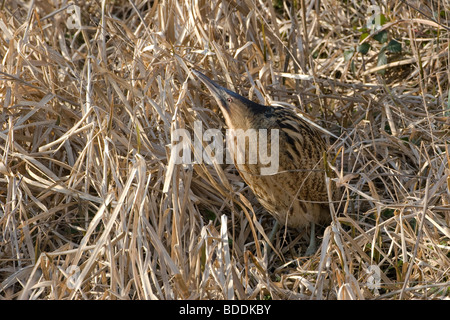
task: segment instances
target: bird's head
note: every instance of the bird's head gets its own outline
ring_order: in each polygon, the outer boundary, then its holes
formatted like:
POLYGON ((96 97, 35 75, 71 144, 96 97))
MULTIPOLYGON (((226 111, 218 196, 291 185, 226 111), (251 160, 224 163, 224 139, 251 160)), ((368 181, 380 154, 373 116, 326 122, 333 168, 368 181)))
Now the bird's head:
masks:
POLYGON ((209 90, 211 94, 215 99, 221 110, 224 115, 227 124, 231 129, 242 128, 248 126, 248 122, 259 114, 264 111, 265 106, 256 103, 230 90, 219 85, 199 71, 193 70, 192 71, 205 85, 209 90))

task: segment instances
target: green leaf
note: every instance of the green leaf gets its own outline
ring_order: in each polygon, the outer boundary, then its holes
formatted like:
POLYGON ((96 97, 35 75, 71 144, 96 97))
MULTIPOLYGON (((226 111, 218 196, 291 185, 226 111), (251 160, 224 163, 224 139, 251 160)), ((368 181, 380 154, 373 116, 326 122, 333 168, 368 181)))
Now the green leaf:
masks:
POLYGON ((387 44, 386 50, 387 50, 393 53, 400 53, 402 51, 402 47, 401 43, 393 39, 387 44))
POLYGON ((363 43, 363 44, 357 46, 357 52, 358 52, 364 55, 367 54, 371 46, 367 43, 363 43))
POLYGON ((370 35, 369 34, 368 32, 365 32, 361 34, 359 40, 361 42, 366 38, 370 35))
POLYGON ((356 30, 356 31, 364 33, 367 33, 368 31, 367 27, 365 26, 364 26, 360 28, 356 30))
MULTIPOLYGON (((385 51, 386 51, 384 46, 378 55, 377 66, 382 66, 387 64, 387 57, 385 51)), ((383 69, 378 71, 379 74, 384 75, 385 73, 385 69, 383 69)))
POLYGON ((386 30, 384 30, 380 32, 373 36, 374 39, 376 40, 380 43, 384 43, 386 42, 388 38, 388 34, 386 30))
POLYGON ((381 26, 385 24, 388 20, 385 15, 381 13, 380 16, 379 21, 381 26))
POLYGON ((345 50, 344 53, 344 60, 347 61, 348 61, 353 57, 354 53, 354 49, 349 49, 351 50, 345 50))
POLYGON ((356 73, 355 61, 353 59, 351 62, 351 71, 353 74, 357 74, 356 73))

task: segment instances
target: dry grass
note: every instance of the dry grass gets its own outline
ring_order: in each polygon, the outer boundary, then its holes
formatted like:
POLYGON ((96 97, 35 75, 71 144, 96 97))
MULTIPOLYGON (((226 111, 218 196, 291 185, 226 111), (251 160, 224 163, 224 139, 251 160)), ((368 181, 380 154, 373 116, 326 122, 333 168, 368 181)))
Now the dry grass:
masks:
POLYGON ((305 1, 297 1, 294 7, 280 1, 246 0, 209 1, 175 0, 143 1, 80 1, 83 29, 68 29, 69 14, 62 0, 30 1, 1 1, 0 22, 0 206, 0 298, 7 299, 441 299, 450 297, 449 128, 449 9, 447 0, 426 1, 390 1, 381 8, 388 20, 383 26, 390 38, 402 43, 402 53, 388 53, 388 65, 376 66, 382 45, 371 36, 364 40, 372 46, 366 55, 356 53, 346 60, 343 53, 357 47, 371 1, 305 1), (331 133, 328 137, 338 158, 331 159, 344 195, 333 207, 334 224, 321 231, 321 249, 311 258, 302 257, 306 244, 302 234, 283 229, 278 232, 273 250, 268 257, 264 238, 272 229, 273 219, 264 211, 230 165, 174 165, 170 160, 171 131, 177 128, 193 129, 194 120, 201 120, 204 128, 226 128, 203 86, 189 74, 191 68, 207 71, 219 81, 258 102, 287 104, 331 133), (370 270, 379 271, 380 287, 371 289, 370 270), (309 79, 295 79, 294 75, 309 75, 309 79))

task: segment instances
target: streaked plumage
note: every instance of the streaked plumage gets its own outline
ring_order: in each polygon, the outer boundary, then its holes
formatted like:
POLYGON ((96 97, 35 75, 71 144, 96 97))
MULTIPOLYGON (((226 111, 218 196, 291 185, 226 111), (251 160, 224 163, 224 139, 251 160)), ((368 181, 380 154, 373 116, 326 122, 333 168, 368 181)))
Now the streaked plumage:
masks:
POLYGON ((318 132, 291 110, 283 107, 273 106, 264 106, 251 101, 219 85, 198 71, 193 70, 194 74, 205 84, 217 102, 224 116, 226 123, 230 129, 279 129, 279 169, 277 174, 264 176, 260 175, 261 164, 235 164, 241 176, 249 186, 263 206, 282 224, 294 228, 308 227, 311 223, 319 224, 329 222, 331 218, 325 181, 325 174, 323 157, 327 150, 326 144, 318 132))

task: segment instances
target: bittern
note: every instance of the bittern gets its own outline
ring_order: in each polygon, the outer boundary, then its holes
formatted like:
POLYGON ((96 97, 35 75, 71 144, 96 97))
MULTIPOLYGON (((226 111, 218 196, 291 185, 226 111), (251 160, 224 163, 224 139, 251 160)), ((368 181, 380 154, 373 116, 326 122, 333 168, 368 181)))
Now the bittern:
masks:
MULTIPOLYGON (((254 102, 230 90, 219 85, 200 72, 193 70, 191 71, 203 82, 217 102, 224 116, 227 126, 233 130, 264 129, 268 132, 273 129, 278 129, 278 173, 267 175, 261 175, 261 163, 236 163, 240 148, 236 148, 233 158, 237 169, 240 175, 254 193, 261 204, 280 224, 293 228, 300 229, 310 227, 310 242, 305 255, 312 255, 315 251, 315 225, 328 223, 331 219, 327 189, 326 186, 324 156, 327 152, 327 145, 317 130, 296 114, 293 110, 279 106, 265 106, 254 102)), ((331 187, 333 194, 335 187, 331 187)), ((274 142, 269 140, 269 144, 274 142)))

